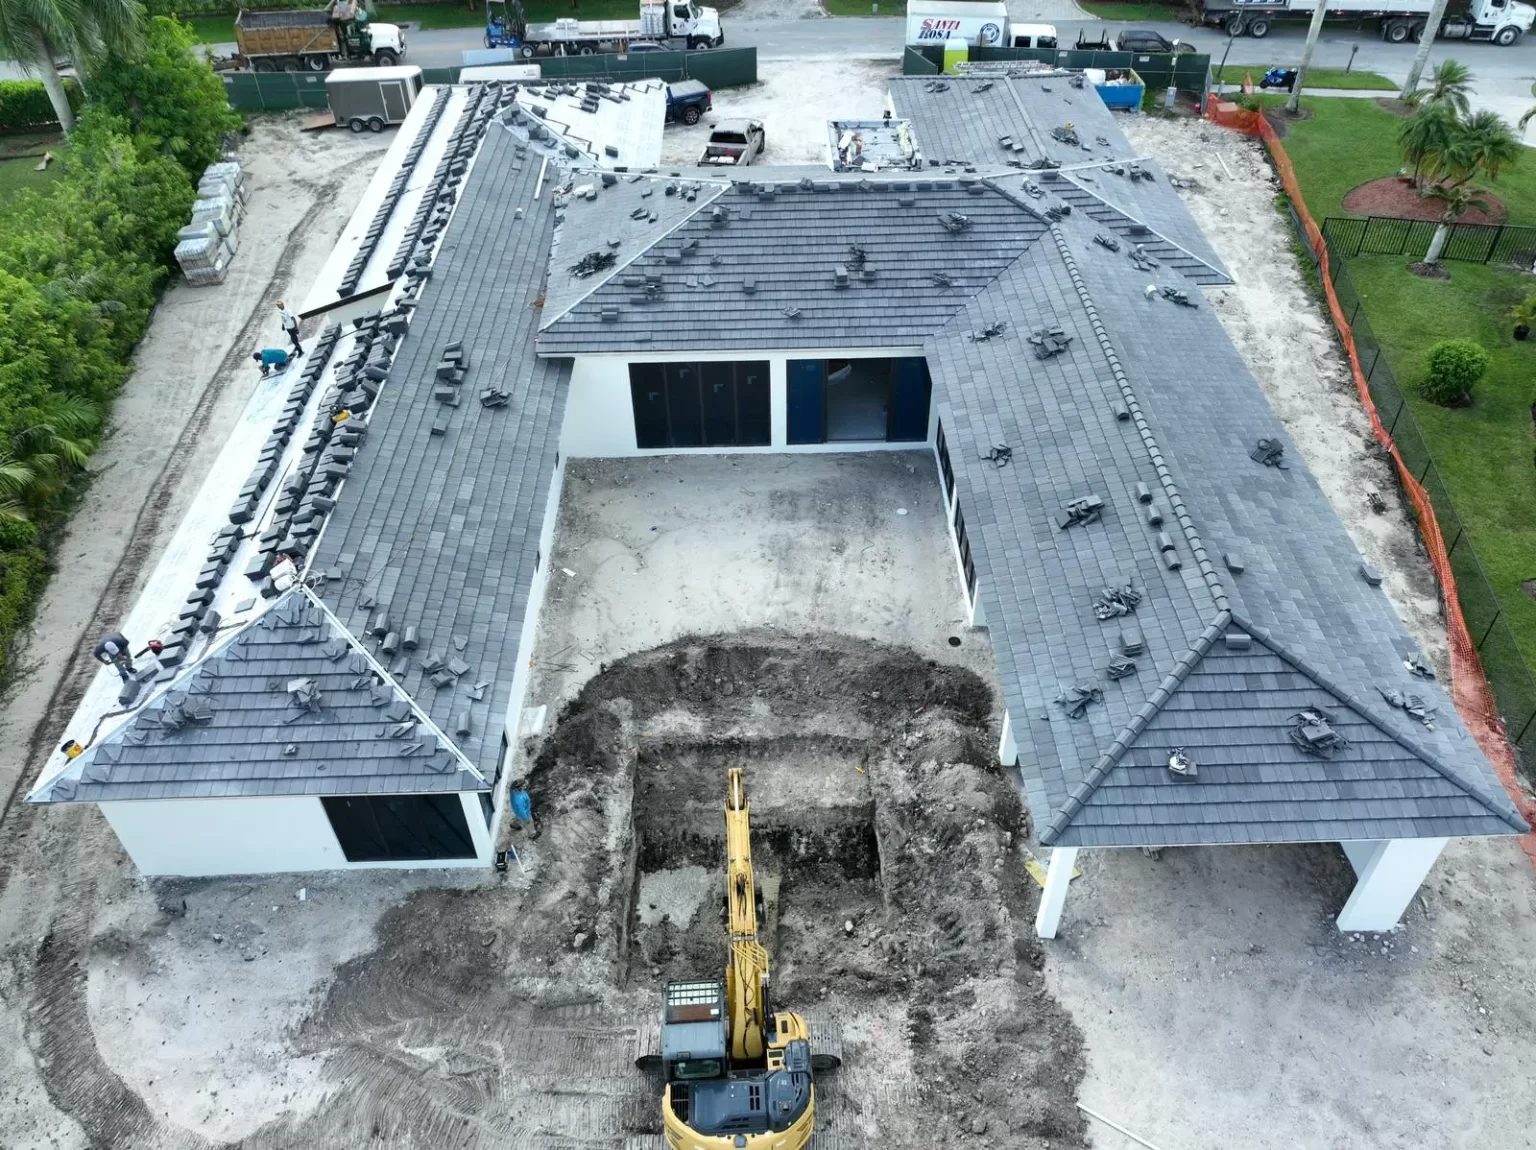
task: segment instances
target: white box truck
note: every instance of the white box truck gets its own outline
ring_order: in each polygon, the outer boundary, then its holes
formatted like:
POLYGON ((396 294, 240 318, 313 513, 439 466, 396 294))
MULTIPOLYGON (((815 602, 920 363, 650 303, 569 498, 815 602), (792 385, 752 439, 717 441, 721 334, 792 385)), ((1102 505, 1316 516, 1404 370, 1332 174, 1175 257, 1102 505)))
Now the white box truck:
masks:
POLYGON ((963 40, 974 46, 999 47, 1005 44, 1005 33, 1009 26, 1007 6, 1000 0, 908 0, 907 10, 906 43, 913 46, 942 45, 948 40, 963 40))
MULTIPOLYGON (((1454 0, 1434 34, 1439 38, 1487 41, 1503 46, 1513 45, 1536 21, 1536 7, 1516 0, 1454 0)), ((1379 0, 1329 0, 1325 19, 1331 22, 1349 21, 1361 25, 1374 24, 1382 37, 1393 44, 1422 39, 1433 0, 1395 0, 1386 6, 1379 0)), ((1203 21, 1221 26, 1229 35, 1267 36, 1274 23, 1281 20, 1310 20, 1319 0, 1202 0, 1203 21)))

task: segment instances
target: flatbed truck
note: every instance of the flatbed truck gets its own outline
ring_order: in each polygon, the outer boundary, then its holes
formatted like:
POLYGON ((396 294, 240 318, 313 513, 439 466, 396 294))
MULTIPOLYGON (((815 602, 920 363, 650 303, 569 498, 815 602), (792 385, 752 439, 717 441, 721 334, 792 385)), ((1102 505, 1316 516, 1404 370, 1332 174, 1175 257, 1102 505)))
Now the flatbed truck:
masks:
MULTIPOLYGON (((1536 17, 1536 8, 1519 0, 1466 0, 1463 5, 1451 9, 1433 34, 1438 38, 1486 41, 1502 46, 1514 45, 1530 28, 1536 17)), ((1363 27, 1373 24, 1383 39, 1394 44, 1420 40, 1424 34, 1433 0, 1393 0, 1385 5, 1381 0, 1330 0, 1324 19, 1334 23, 1349 21, 1363 27)), ((1267 36, 1274 24, 1283 20, 1310 21, 1319 0, 1201 0, 1203 22, 1220 26, 1230 35, 1267 36)))
POLYGON ((521 0, 486 0, 486 27, 484 43, 487 48, 509 47, 525 58, 554 55, 589 55, 605 52, 626 52, 631 44, 691 50, 718 47, 725 41, 717 9, 699 6, 691 0, 640 0, 638 20, 582 20, 567 18, 544 24, 528 24, 521 0))

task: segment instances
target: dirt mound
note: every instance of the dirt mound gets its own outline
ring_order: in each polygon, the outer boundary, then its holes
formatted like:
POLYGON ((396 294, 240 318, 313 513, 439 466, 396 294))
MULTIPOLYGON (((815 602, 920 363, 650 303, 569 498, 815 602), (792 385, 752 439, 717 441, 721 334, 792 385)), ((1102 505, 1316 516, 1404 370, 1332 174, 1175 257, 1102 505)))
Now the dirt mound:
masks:
MULTIPOLYGON (((1394 175, 1369 181, 1350 190, 1343 199, 1343 210, 1353 215, 1369 215, 1414 220, 1437 221, 1444 210, 1444 201, 1435 198, 1423 197, 1410 184, 1394 175)), ((1487 210, 1473 208, 1463 214, 1457 222, 1481 224, 1502 224, 1508 219, 1508 212, 1500 198, 1481 190, 1478 197, 1486 202, 1487 210)))

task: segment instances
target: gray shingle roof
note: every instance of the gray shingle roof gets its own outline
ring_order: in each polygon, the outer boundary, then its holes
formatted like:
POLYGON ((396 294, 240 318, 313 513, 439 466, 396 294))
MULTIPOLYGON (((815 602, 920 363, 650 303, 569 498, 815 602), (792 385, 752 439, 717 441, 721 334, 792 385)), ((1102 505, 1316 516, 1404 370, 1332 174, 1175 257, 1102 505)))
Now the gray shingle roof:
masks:
POLYGON ((1224 628, 1138 733, 1091 784, 1085 780, 1067 807, 1057 812, 1042 838, 1063 846, 1125 845, 1165 846, 1196 842, 1266 843, 1313 839, 1326 841, 1480 835, 1522 829, 1505 794, 1470 786, 1462 770, 1443 763, 1412 734, 1378 713, 1384 709, 1341 691, 1255 634, 1246 650, 1229 649, 1224 628), (1304 755, 1285 737, 1298 711, 1320 708, 1349 745, 1326 756, 1304 755), (1176 778, 1166 766, 1172 748, 1182 748, 1197 767, 1195 778, 1176 778))
POLYGON ((97 801, 273 795, 396 794, 488 789, 488 784, 366 654, 362 646, 301 587, 286 593, 270 610, 229 637, 128 722, 88 750, 32 801, 97 801))
POLYGON ((555 461, 569 375, 569 360, 541 360, 535 355, 536 302, 555 227, 550 187, 534 199, 544 161, 531 150, 520 156, 521 137, 493 124, 480 150, 412 322, 370 417, 369 432, 312 558, 313 571, 341 574, 321 585, 320 594, 348 626, 363 634, 376 610, 387 609, 392 629, 418 628, 420 649, 400 669, 399 680, 487 776, 493 778, 555 461), (432 378, 443 347, 461 341, 470 363, 461 407, 447 407, 434 400, 432 378), (434 652, 469 666, 452 687, 434 687, 418 656, 434 652), (488 387, 511 392, 510 404, 501 408, 483 407, 477 397, 488 387), (458 735, 456 718, 469 710, 471 734, 458 735), (444 434, 431 433, 436 420, 447 420, 444 434))
MULTIPOLYGON (((1091 86, 1072 88, 1069 75, 1037 74, 942 78, 942 87, 927 77, 901 77, 890 80, 890 92, 897 115, 911 119, 918 144, 928 158, 976 166, 979 170, 996 173, 1006 166, 1030 168, 1044 162, 1059 164, 1080 189, 1113 206, 1115 213, 1150 229, 1209 268, 1200 282, 1230 282, 1230 275, 1188 213, 1161 167, 1154 160, 1139 161, 1151 180, 1138 180, 1106 170, 1138 158, 1111 113, 1091 86), (1071 125, 1080 145, 1063 143, 1050 132, 1071 125)), ((1080 191, 1066 197, 1077 208, 1080 191)))
MULTIPOLYGON (((914 347, 950 317, 966 297, 988 282, 1042 234, 1044 224, 973 176, 940 175, 870 178, 825 175, 824 179, 778 182, 770 194, 742 181, 705 206, 703 195, 694 214, 540 333, 540 350, 546 354, 635 351, 756 349, 798 347, 914 347), (834 283, 834 268, 849 267, 851 245, 864 248, 870 279, 851 270, 846 287, 834 283), (947 231, 938 218, 945 214, 966 216, 971 226, 960 232, 947 231), (948 286, 935 282, 935 275, 951 277, 948 286)), ((620 215, 643 185, 620 185, 597 193, 618 198, 620 215)), ((573 214, 562 229, 569 233, 581 217, 573 214)))
POLYGON ((1362 808, 1355 793, 1340 799, 1325 776, 1295 795, 1261 835, 1245 787, 1262 785, 1273 754, 1300 759, 1277 712, 1329 701, 1315 684, 1329 683, 1335 698, 1374 697, 1376 686, 1419 693, 1439 708, 1435 730, 1407 734, 1376 705, 1352 701, 1351 710, 1379 734, 1359 741, 1354 766, 1390 789, 1410 774, 1459 791, 1454 801, 1431 789, 1414 808, 1415 835, 1507 834, 1523 826, 1439 687, 1411 679, 1400 660, 1413 649, 1385 597, 1358 577, 1359 554, 1299 459, 1284 471, 1264 467, 1247 456, 1253 439, 1282 432, 1209 307, 1184 308, 1145 296, 1125 257, 1091 245, 1092 222, 1069 216, 935 335, 926 348, 1006 700, 1015 723, 1027 796, 1045 844, 1120 845, 1337 839, 1392 837, 1405 829, 1400 807, 1362 808), (1241 726, 1260 750, 1231 749, 1234 760, 1199 790, 1188 784, 1158 814, 1099 790, 1153 765, 1174 786, 1165 765, 1170 745, 1203 745, 1201 731, 1241 726), (1284 638, 1270 641, 1311 686, 1262 695, 1240 674, 1211 671, 1206 647, 1224 634, 1233 610, 1284 638), (1065 354, 1041 361, 1028 354, 1019 329, 982 343, 967 334, 996 318, 1046 317, 1074 340, 1065 354), (1097 591, 1128 582, 1145 596, 1133 615, 1100 622, 1091 609, 1097 591), (1055 517, 1065 502, 1091 492, 1106 502, 1100 522, 1060 528, 1055 517), (1111 681, 1104 672, 1130 626, 1146 645, 1134 675, 1111 681), (1074 720, 1055 699, 1077 681, 1098 686, 1104 697, 1074 720), (998 442, 1013 447, 1013 464, 1000 469, 978 456, 998 442), (1238 577, 1219 565, 1224 552, 1241 553, 1246 571, 1238 577), (1208 797, 1207 811, 1183 811, 1191 795, 1208 797), (1170 572, 1161 549, 1169 544, 1182 566, 1170 572), (1199 697, 1195 711, 1169 701, 1199 697), (1234 797, 1214 797, 1225 783, 1234 797))

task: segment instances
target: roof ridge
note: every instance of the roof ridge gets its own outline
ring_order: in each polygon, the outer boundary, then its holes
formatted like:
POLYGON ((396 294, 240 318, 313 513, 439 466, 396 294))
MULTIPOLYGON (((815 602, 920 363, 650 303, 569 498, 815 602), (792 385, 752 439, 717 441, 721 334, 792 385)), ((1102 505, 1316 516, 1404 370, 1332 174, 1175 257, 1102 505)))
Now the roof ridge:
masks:
POLYGON ((1231 606, 1223 583, 1205 548, 1181 493, 1143 411, 1138 397, 1111 341, 1062 230, 1053 222, 1047 227, 1056 242, 1059 252, 1135 425, 1158 477, 1159 483, 1191 547, 1192 553, 1218 610, 1229 611, 1231 606))
POLYGON ((1230 610, 1223 607, 1174 665, 1155 689, 1073 790, 1040 834, 1041 845, 1049 845, 1067 829, 1073 819, 1108 776, 1122 757, 1185 679, 1194 665, 1204 658, 1214 643, 1225 631, 1233 617, 1230 610))
POLYGON ((1427 747, 1405 733, 1356 693, 1345 689, 1275 637, 1268 629, 1256 626, 1239 615, 1232 614, 1232 621, 1274 654, 1359 715, 1363 719, 1475 799, 1488 811, 1523 833, 1529 830, 1516 812, 1502 810, 1427 747))
MULTIPOLYGON (((1085 187, 1079 180, 1072 178, 1072 171, 1087 170, 1091 167, 1103 167, 1103 163, 1096 165, 1080 165, 1070 169, 1057 169, 1067 181, 1080 191, 1097 200, 1135 224, 1144 228, 1163 242, 1173 247, 1213 272, 1230 280, 1231 276, 1225 269, 1214 266, 1209 260, 1198 255, 1185 246, 1154 227, 1096 190, 1085 187)), ((1140 158, 1133 161, 1115 161, 1127 163, 1145 163, 1148 159, 1140 158)))
MULTIPOLYGON (((564 308, 552 315, 543 314, 536 328, 536 333, 545 331, 589 299, 592 295, 691 221, 707 206, 725 194, 731 184, 701 179, 700 184, 707 184, 715 189, 712 195, 701 197, 692 210, 682 214, 674 224, 658 233, 626 259, 620 259, 602 276, 592 276, 581 292, 573 297, 564 308)), ((548 278, 548 267, 556 258, 565 224, 563 210, 557 218, 544 274, 548 278)), ((657 174, 642 174, 645 179, 676 179, 681 177, 664 177, 657 174)))

